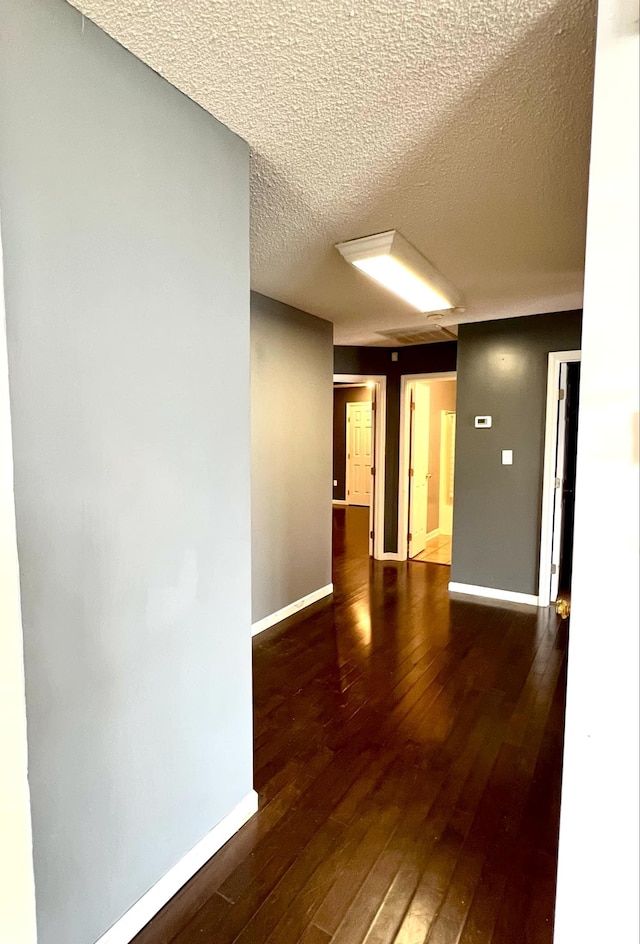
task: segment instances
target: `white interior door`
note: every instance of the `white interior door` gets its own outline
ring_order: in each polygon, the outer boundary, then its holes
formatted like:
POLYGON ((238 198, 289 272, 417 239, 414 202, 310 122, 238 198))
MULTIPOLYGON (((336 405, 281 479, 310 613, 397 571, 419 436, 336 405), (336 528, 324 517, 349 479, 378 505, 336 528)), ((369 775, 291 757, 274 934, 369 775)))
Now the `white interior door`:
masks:
POLYGON ((556 463, 554 487, 553 532, 552 548, 550 600, 554 602, 557 598, 559 586, 561 550, 562 545, 563 504, 566 452, 566 417, 567 363, 561 363, 560 368, 560 383, 558 403, 557 436, 556 463))
POLYGON ((346 499, 348 504, 370 506, 372 478, 371 474, 373 441, 372 432, 372 407, 371 402, 347 403, 347 494, 346 499))
POLYGON ((439 529, 441 534, 452 535, 455 445, 456 413, 451 411, 441 411, 440 484, 439 509, 439 529))
POLYGON ((419 383, 414 384, 411 393, 409 494, 409 518, 408 555, 411 559, 424 550, 426 545, 429 474, 429 426, 430 392, 428 385, 419 383))

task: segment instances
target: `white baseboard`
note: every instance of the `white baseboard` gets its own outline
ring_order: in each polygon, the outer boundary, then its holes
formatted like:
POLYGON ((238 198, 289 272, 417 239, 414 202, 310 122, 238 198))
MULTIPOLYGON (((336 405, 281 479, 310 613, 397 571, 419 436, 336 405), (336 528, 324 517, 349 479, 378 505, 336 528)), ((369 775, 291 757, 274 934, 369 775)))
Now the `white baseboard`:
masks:
POLYGON ((397 552, 383 552, 383 554, 379 557, 377 559, 385 561, 405 561, 406 557, 397 552))
POLYGON ((304 608, 333 593, 333 584, 331 583, 291 603, 275 612, 252 624, 252 635, 254 636, 260 633, 304 608))
POLYGON ((337 506, 345 506, 349 503, 345 500, 332 499, 332 505, 337 506))
POLYGON ((427 533, 426 536, 425 540, 428 541, 437 537, 440 536, 440 528, 437 528, 427 533))
POLYGON ((95 944, 128 944, 139 932, 164 906, 199 870, 258 810, 258 794, 253 790, 242 799, 240 803, 150 889, 108 930, 99 939, 95 944))
POLYGON ((539 606, 539 600, 538 596, 522 593, 453 582, 449 582, 448 587, 449 591, 484 598, 508 602, 539 606))

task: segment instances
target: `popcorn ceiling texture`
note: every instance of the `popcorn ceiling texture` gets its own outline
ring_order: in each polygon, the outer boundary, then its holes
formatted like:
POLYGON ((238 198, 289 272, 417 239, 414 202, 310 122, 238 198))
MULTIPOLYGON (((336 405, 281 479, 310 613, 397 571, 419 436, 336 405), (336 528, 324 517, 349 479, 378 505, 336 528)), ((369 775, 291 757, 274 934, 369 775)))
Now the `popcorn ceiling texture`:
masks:
POLYGON ((463 316, 447 317, 444 323, 581 308, 596 0, 224 0, 78 0, 73 4, 122 44, 247 141, 252 149, 252 287, 260 292, 335 322, 335 343, 381 343, 377 331, 426 322, 424 318, 346 264, 333 247, 336 242, 396 227, 464 293, 467 310, 463 316))

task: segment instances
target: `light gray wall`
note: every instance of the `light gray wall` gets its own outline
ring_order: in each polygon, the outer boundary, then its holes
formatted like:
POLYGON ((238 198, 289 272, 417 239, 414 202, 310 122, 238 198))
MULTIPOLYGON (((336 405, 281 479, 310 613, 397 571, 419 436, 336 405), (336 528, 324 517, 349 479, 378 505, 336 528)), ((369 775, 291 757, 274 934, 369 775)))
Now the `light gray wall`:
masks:
POLYGON ((91 944, 249 792, 252 786, 250 639, 248 146, 60 0, 2 0, 0 64, 0 183, 14 451, 17 528, 24 628, 30 782, 40 944, 91 944))
POLYGON ((452 581, 537 595, 539 565, 545 413, 548 352, 580 349, 581 312, 565 312, 459 326, 453 554, 452 581), (491 414, 494 423, 490 429, 475 429, 474 416, 491 414), (513 449, 513 466, 501 465, 501 449, 513 449))
POLYGON ((257 621, 331 582, 331 545, 333 366, 332 327, 330 323, 253 292, 251 298, 251 428, 253 621, 257 621))

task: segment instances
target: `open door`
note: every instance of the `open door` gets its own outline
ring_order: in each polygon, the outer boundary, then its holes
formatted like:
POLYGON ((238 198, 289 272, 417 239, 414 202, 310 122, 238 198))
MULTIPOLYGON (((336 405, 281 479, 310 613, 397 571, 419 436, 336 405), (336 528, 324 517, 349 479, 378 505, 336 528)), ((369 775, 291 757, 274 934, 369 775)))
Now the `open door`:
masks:
POLYGON ((408 555, 411 559, 424 550, 426 546, 429 474, 429 436, 430 390, 426 384, 416 383, 412 388, 410 408, 410 457, 409 480, 409 517, 408 555))
POLYGON ((372 416, 372 402, 366 402, 347 403, 347 465, 346 474, 347 492, 346 499, 348 504, 353 505, 370 506, 372 498, 372 475, 373 453, 372 416))

